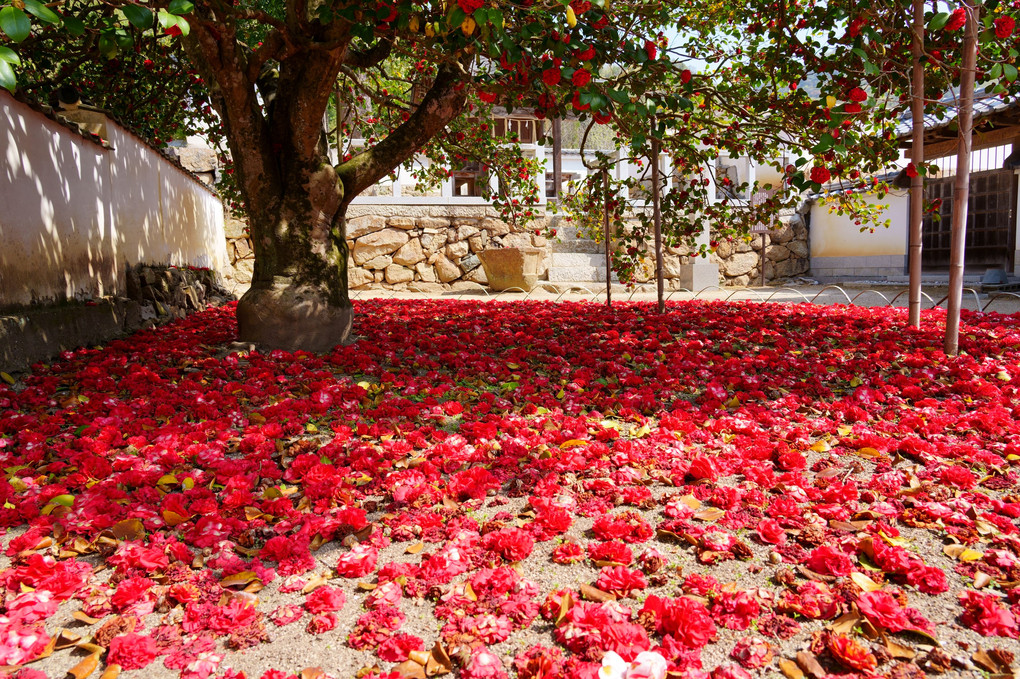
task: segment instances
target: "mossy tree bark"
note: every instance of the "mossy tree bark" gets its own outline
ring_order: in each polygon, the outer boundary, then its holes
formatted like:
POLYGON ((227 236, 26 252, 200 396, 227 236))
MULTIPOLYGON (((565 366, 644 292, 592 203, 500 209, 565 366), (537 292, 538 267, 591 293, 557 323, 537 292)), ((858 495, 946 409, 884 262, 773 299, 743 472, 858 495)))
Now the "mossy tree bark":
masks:
MULTIPOLYGON (((340 70, 370 68, 389 54, 389 43, 382 39, 366 51, 354 51, 342 23, 308 32, 298 44, 280 36, 299 34, 297 30, 274 32, 254 53, 239 42, 235 23, 211 16, 197 16, 185 47, 209 86, 213 105, 219 113, 247 209, 255 260, 252 287, 238 303, 239 339, 270 348, 324 352, 344 341, 351 331, 352 313, 348 294, 345 214, 351 200, 413 155, 462 111, 466 101, 465 64, 454 62, 441 66, 432 86, 417 109, 383 140, 336 167, 331 166, 321 121, 340 70), (274 95, 263 92, 263 103, 256 92, 260 73, 269 58, 280 64, 274 95)), ((302 29, 312 24, 294 15, 286 22, 302 29)))

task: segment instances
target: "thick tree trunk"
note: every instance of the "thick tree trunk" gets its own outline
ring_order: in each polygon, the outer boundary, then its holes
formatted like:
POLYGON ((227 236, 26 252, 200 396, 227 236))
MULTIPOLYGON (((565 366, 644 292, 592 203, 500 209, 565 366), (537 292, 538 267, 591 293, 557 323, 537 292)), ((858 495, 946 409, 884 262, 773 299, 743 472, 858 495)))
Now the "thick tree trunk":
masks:
POLYGON ((324 159, 318 168, 296 169, 283 176, 283 185, 292 188, 282 196, 248 197, 254 205, 280 205, 277 209, 250 209, 249 221, 256 261, 251 289, 240 300, 237 309, 240 340, 271 348, 325 352, 344 341, 349 334, 352 322, 352 310, 347 287, 347 247, 345 237, 343 190, 335 172, 324 159))

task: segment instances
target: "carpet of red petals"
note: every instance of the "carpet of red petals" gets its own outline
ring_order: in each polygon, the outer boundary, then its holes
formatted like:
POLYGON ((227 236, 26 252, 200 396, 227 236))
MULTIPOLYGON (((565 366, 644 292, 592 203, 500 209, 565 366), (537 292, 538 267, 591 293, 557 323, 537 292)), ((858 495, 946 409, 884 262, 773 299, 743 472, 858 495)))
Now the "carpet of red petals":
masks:
POLYGON ((1012 674, 1020 631, 1020 316, 965 315, 961 356, 949 359, 939 350, 941 311, 926 316, 924 331, 907 329, 903 310, 695 302, 675 304, 661 317, 650 306, 407 300, 358 302, 355 342, 326 356, 225 352, 236 331, 231 306, 97 348, 74 351, 26 376, 16 389, 0 382, 0 522, 8 567, 0 572, 0 663, 20 679, 101 673, 105 675, 285 679, 359 675, 373 677, 434 676, 536 679, 618 677, 662 679, 655 654, 666 659, 671 677, 736 679, 781 672, 788 677, 885 676, 905 679, 949 671, 974 676, 1012 674), (330 644, 334 667, 285 666, 272 652, 276 636, 299 629, 309 650, 330 644), (611 650, 630 666, 601 664, 611 650), (244 660, 261 647, 260 664, 244 660), (410 630, 409 616, 427 621, 410 630))

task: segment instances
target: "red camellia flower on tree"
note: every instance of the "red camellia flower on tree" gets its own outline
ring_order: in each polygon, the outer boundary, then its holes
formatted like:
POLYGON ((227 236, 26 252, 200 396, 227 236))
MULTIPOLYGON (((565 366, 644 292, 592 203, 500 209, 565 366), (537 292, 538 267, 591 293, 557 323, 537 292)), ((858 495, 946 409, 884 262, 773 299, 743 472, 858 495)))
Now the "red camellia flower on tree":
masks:
POLYGON ((945 26, 945 30, 950 31, 956 31, 962 28, 966 23, 966 10, 962 7, 954 10, 951 15, 945 26))
POLYGON ((484 0, 457 0, 459 6, 468 16, 472 15, 476 10, 480 8, 485 4, 484 0))
POLYGON ((645 51, 649 60, 655 60, 657 55, 657 47, 655 43, 651 40, 646 40, 644 46, 645 51))
POLYGON ((1015 27, 1015 21, 1012 16, 1003 15, 1002 16, 996 17, 994 21, 994 28, 996 36, 1000 39, 1005 39, 1011 36, 1015 27))
POLYGON ((591 73, 585 69, 581 68, 575 71, 572 77, 572 84, 576 87, 582 87, 588 84, 591 79, 591 73))
POLYGON ((545 84, 550 87, 556 86, 561 81, 561 72, 559 67, 553 66, 542 71, 542 79, 545 84))
POLYGON ((859 87, 854 87, 848 92, 848 97, 851 101, 859 103, 867 100, 868 96, 865 90, 859 87))
POLYGON ((826 184, 831 178, 831 174, 829 170, 823 166, 815 166, 811 168, 810 177, 811 181, 820 184, 826 184))

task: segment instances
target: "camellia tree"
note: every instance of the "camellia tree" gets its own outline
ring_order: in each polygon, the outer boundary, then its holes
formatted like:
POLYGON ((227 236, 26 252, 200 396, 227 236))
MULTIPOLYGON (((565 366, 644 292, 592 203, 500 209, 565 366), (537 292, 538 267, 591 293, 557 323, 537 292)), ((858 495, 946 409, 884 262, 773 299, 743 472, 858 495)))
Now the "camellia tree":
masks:
MULTIPOLYGON (((179 36, 188 60, 207 88, 210 103, 219 117, 247 212, 256 259, 252 288, 238 303, 239 338, 268 347, 322 351, 339 344, 350 332, 352 313, 347 291, 345 213, 352 199, 405 162, 464 112, 473 96, 551 111, 564 106, 597 114, 630 95, 600 80, 603 66, 640 65, 650 73, 667 71, 673 63, 656 54, 654 38, 664 26, 675 25, 681 12, 676 6, 641 1, 499 2, 460 0, 453 2, 288 0, 281 2, 190 0, 42 4, 39 0, 14 0, 0 9, 0 27, 11 44, 51 30, 89 36, 108 57, 120 50, 146 50, 162 44, 161 36, 179 36), (358 87, 395 57, 417 63, 400 92, 374 93, 403 109, 373 141, 332 166, 322 120, 341 74, 358 87)), ((11 87, 20 62, 15 43, 0 49, 0 84, 11 87)))

